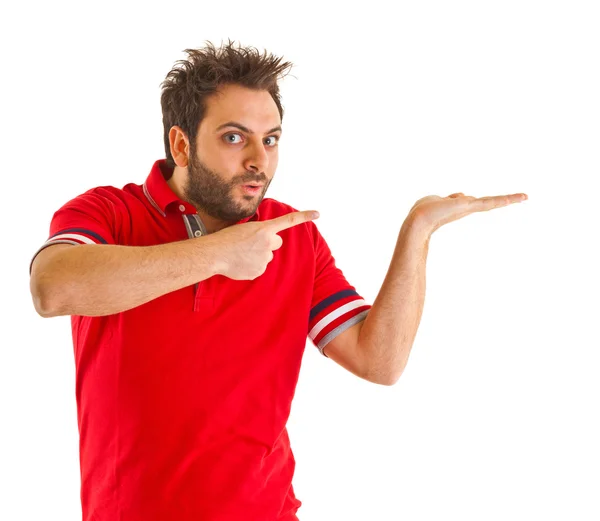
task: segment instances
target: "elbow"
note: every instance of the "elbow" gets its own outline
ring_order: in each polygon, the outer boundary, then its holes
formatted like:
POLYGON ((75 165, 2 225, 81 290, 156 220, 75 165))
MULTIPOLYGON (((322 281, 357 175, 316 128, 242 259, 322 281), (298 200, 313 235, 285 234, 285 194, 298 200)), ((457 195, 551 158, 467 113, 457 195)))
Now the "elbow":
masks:
POLYGON ((388 386, 392 386, 396 384, 400 378, 403 372, 404 367, 393 371, 385 370, 371 370, 367 376, 365 376, 365 379, 371 382, 379 385, 388 386))
POLYGON ((365 353, 362 363, 364 370, 362 372, 364 379, 376 384, 386 386, 394 386, 399 380, 404 371, 408 361, 408 353, 411 349, 393 349, 389 346, 378 346, 377 348, 369 349, 365 353))
POLYGON ((371 374, 375 377, 371 381, 380 385, 387 386, 392 386, 396 384, 399 380, 404 371, 406 363, 395 367, 388 366, 384 368, 381 368, 373 373, 371 374))
POLYGON ((52 310, 46 303, 42 298, 36 295, 32 295, 33 302, 35 310, 40 317, 44 318, 48 318, 52 317, 56 315, 52 310))
POLYGON ((396 384, 400 378, 401 374, 401 372, 387 376, 385 379, 382 379, 375 383, 386 386, 392 386, 396 384))
POLYGON ((396 384, 398 382, 402 375, 405 369, 407 364, 407 360, 404 360, 401 365, 400 365, 393 371, 389 374, 387 382, 385 385, 391 386, 396 384))
POLYGON ((36 312, 43 318, 48 318, 60 315, 54 303, 56 299, 52 299, 49 291, 40 282, 32 278, 30 282, 30 288, 33 304, 36 312))

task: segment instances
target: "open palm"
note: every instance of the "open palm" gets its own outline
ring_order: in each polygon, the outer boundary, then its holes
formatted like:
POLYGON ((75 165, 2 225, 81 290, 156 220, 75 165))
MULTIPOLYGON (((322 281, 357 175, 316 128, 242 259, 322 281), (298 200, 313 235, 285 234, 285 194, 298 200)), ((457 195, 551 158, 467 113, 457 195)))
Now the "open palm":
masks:
POLYGON ((490 196, 479 198, 465 195, 459 192, 450 195, 444 198, 434 195, 427 196, 418 200, 413 206, 409 213, 414 215, 434 231, 443 225, 461 218, 472 213, 491 210, 527 200, 528 196, 522 193, 498 196, 490 196))

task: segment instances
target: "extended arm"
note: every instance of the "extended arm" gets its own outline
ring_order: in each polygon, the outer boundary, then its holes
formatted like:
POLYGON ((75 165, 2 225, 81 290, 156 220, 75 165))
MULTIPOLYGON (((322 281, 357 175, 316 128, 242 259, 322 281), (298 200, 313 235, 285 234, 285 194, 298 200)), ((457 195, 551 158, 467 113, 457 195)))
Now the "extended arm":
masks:
POLYGON ((527 200, 527 195, 523 193, 477 198, 458 192, 443 198, 435 195, 424 197, 416 202, 402 226, 388 272, 378 295, 365 320, 340 334, 325 347, 324 352, 335 361, 355 374, 372 382, 392 386, 400 377, 407 363, 421 318, 424 304, 426 280, 425 271, 430 237, 440 227, 475 212, 487 211, 527 200))
POLYGON ((371 382, 386 385, 394 385, 405 368, 413 344, 423 311, 425 292, 425 272, 430 234, 429 229, 413 216, 409 215, 402 226, 388 271, 381 288, 365 320, 348 329, 329 342, 323 352, 337 363, 356 375, 371 382))
POLYGON ((48 246, 38 254, 33 263, 30 281, 30 288, 36 312, 44 317, 67 315, 100 316, 112 314, 130 309, 167 293, 193 284, 210 277, 216 273, 213 251, 208 236, 193 239, 147 247, 97 244, 75 245, 59 244, 48 246))
POLYGON ((66 315, 101 316, 118 313, 138 306, 163 295, 219 274, 235 280, 253 280, 263 274, 273 257, 273 251, 282 246, 282 238, 276 233, 316 218, 312 211, 293 212, 270 220, 233 225, 207 236, 152 246, 133 246, 98 244, 73 245, 57 244, 48 246, 38 253, 32 264, 30 287, 36 311, 43 317, 66 315))
POLYGON ((390 385, 396 382, 405 368, 417 331, 423 310, 426 286, 426 261, 428 252, 430 233, 426 227, 420 225, 416 219, 409 216, 403 223, 386 277, 369 313, 363 323, 358 338, 358 349, 363 352, 366 359, 366 379, 386 383, 390 385))

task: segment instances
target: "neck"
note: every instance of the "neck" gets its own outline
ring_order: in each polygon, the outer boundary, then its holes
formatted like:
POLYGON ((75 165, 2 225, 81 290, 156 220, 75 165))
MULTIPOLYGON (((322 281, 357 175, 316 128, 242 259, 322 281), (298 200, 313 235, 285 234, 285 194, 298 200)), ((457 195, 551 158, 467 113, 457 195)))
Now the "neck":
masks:
POLYGON ((235 223, 232 223, 223 221, 210 216, 200 209, 196 208, 198 214, 207 231, 208 234, 211 234, 221 230, 235 223))
POLYGON ((162 172, 165 178, 169 187, 175 194, 180 199, 185 200, 183 196, 183 180, 185 177, 185 173, 182 168, 176 166, 170 174, 167 180, 168 172, 162 172))

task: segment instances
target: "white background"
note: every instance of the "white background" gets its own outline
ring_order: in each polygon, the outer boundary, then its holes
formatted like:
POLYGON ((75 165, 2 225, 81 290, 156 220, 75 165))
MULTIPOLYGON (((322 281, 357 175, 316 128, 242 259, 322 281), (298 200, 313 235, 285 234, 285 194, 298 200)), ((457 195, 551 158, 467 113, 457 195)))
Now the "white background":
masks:
POLYGON ((598 274, 598 194, 593 190, 600 173, 600 19, 594 1, 475 1, 372 2, 352 7, 348 3, 226 2, 97 3, 33 2, 2 6, 1 58, 2 228, 0 401, 0 520, 81 520, 73 350, 69 317, 42 319, 34 310, 29 291, 29 258, 46 239, 52 214, 68 200, 94 186, 142 183, 155 159, 164 157, 159 85, 185 48, 231 39, 282 56, 296 65, 281 85, 285 110, 278 171, 267 195, 298 208, 320 210, 318 225, 344 274, 366 300, 373 302, 384 278, 403 219, 414 202, 425 195, 459 192, 478 197, 526 192, 527 202, 469 216, 438 229, 430 240, 424 313, 407 369, 396 386, 386 387, 363 381, 324 357, 308 342, 288 428, 296 460, 295 491, 303 505, 298 512, 301 521, 548 520, 599 520, 600 508, 598 274))

